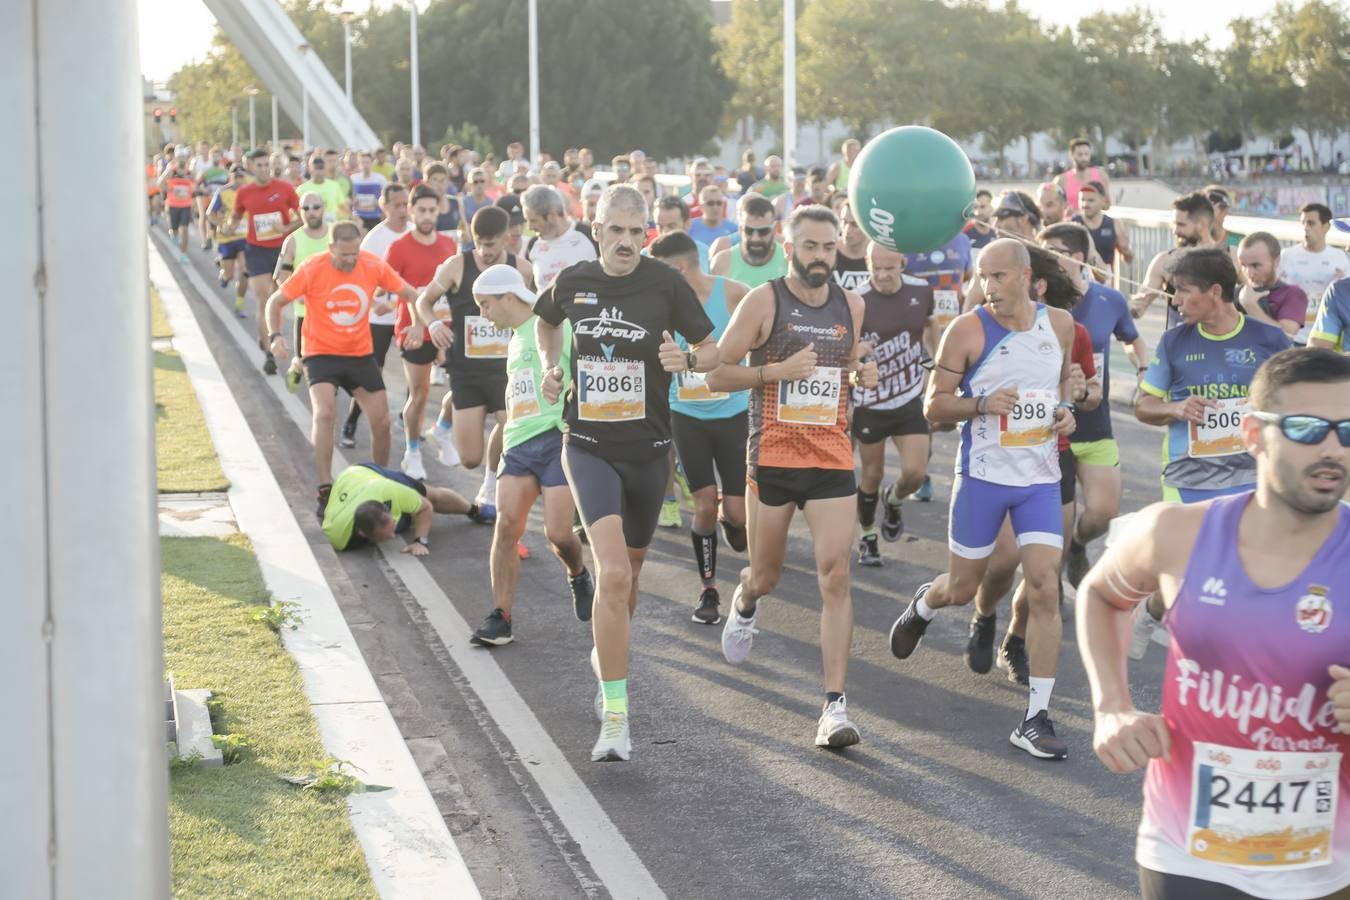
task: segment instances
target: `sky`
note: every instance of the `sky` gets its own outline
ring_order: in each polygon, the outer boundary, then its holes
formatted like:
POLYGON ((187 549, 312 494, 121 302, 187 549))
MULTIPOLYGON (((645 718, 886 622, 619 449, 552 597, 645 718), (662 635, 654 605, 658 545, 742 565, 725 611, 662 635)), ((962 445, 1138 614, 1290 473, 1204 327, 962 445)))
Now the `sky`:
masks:
MULTIPOLYGON (((215 20, 202 0, 140 0, 140 36, 143 74, 154 81, 165 81, 179 67, 207 54, 215 20)), ((1227 33, 1227 23, 1234 17, 1269 15, 1271 0, 1192 0, 1187 3, 1143 3, 1139 5, 1159 10, 1168 35, 1188 39, 1208 37, 1223 43, 1227 33)), ((1043 22, 1055 25, 1073 24, 1079 17, 1106 9, 1119 10, 1128 4, 1119 0, 1078 0, 1074 4, 1060 0, 1019 0, 1022 6, 1043 22)), ((390 0, 376 0, 386 5, 390 0)))

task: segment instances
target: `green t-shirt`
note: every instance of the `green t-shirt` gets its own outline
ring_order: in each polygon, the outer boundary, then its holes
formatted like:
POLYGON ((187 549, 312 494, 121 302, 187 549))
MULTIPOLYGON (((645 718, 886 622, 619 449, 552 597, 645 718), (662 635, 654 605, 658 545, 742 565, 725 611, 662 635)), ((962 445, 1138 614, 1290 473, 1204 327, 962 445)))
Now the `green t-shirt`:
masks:
POLYGON ((396 520, 402 515, 414 515, 420 510, 423 498, 417 490, 392 480, 365 466, 358 465, 348 467, 338 477, 332 487, 322 526, 323 531, 335 549, 344 550, 352 538, 355 510, 363 503, 370 500, 382 501, 396 520))
POLYGON ((749 190, 756 192, 768 199, 772 199, 789 191, 789 186, 785 179, 774 180, 766 178, 754 184, 749 190))
POLYGON ((307 193, 317 193, 322 197, 325 208, 325 220, 331 223, 335 221, 342 205, 346 199, 346 193, 339 182, 334 179, 326 179, 322 184, 309 181, 303 183, 297 188, 296 195, 302 197, 307 193))
MULTIPOLYGON (((503 448, 509 449, 552 429, 562 430, 564 407, 562 394, 554 405, 544 401, 541 385, 543 371, 542 360, 537 347, 535 328, 537 317, 532 316, 516 330, 508 345, 506 399, 508 419, 503 431, 503 448)), ((563 395, 568 387, 572 339, 570 321, 563 320, 561 337, 563 353, 560 365, 564 374, 563 395)))

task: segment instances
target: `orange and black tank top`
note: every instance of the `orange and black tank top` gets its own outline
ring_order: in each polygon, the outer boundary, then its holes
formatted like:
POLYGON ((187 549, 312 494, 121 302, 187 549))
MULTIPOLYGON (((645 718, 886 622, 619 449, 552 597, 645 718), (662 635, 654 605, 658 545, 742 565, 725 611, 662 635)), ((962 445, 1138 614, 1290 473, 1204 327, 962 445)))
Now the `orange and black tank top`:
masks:
POLYGON ((750 351, 750 364, 754 367, 780 362, 813 343, 818 365, 810 376, 796 381, 771 382, 750 392, 747 456, 749 475, 753 478, 759 467, 810 468, 841 470, 854 468, 852 447, 847 431, 847 406, 850 394, 848 380, 855 338, 852 317, 844 290, 831 281, 824 305, 814 307, 798 299, 787 287, 785 277, 770 281, 775 299, 774 323, 767 341, 750 351))

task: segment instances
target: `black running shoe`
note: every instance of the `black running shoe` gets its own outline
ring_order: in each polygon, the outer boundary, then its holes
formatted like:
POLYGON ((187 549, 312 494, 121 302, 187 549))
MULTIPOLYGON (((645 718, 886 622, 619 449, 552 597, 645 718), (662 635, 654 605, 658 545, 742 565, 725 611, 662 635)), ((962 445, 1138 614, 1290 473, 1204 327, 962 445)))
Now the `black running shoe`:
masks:
POLYGON ((747 534, 745 526, 738 526, 723 517, 720 521, 727 544, 738 553, 746 552, 747 542, 747 534))
POLYGON ((977 614, 971 618, 968 640, 964 656, 967 665, 973 673, 984 675, 988 673, 993 665, 994 649, 994 642, 997 620, 996 614, 984 617, 977 614))
POLYGON ((356 447, 355 432, 356 429, 354 424, 351 425, 344 423, 338 443, 341 448, 349 449, 356 447))
POLYGON ((591 620, 595 586, 592 576, 587 569, 583 568, 582 572, 575 576, 569 576, 568 581, 576 618, 580 621, 587 622, 591 620))
POLYGON ((479 627, 475 630, 470 639, 471 643, 489 647, 500 646, 511 643, 513 639, 511 623, 507 620, 500 608, 494 608, 479 627))
POLYGON ((1067 758, 1068 750, 1064 741, 1056 736, 1053 725, 1047 711, 1043 710, 1032 717, 1022 722, 1010 735, 1010 743, 1037 758, 1059 760, 1067 758))
POLYGON ((720 595, 716 587, 705 587, 700 594, 698 605, 692 616, 692 622, 708 625, 716 625, 721 622, 720 603, 720 595))
POLYGON ((898 541, 903 532, 903 523, 901 503, 893 501, 894 491, 894 483, 887 486, 882 495, 882 521, 880 527, 880 536, 888 542, 898 541))
POLYGON ((331 491, 332 484, 323 484, 318 487, 317 494, 317 503, 316 514, 321 524, 324 518, 331 491))
POLYGON ((1005 639, 999 650, 997 663, 999 668, 1006 670, 1008 680, 1013 683, 1025 686, 1029 684, 1029 663, 1024 639, 1009 634, 1005 639))
POLYGON ((860 538, 857 549, 857 560, 859 565, 867 567, 881 567, 883 563, 879 551, 876 534, 867 534, 860 538))
POLYGON ((262 367, 262 371, 268 375, 274 375, 277 373, 278 369, 275 359, 271 353, 266 353, 262 367))
POLYGON ((922 618, 917 612, 917 604, 926 594, 933 584, 929 581, 917 589, 911 602, 893 625, 889 637, 891 650, 894 656, 900 659, 906 659, 916 650, 930 622, 922 618))
POLYGON ((1069 583, 1076 589, 1091 567, 1091 563, 1087 556, 1086 547, 1071 539, 1066 557, 1066 572, 1069 583))

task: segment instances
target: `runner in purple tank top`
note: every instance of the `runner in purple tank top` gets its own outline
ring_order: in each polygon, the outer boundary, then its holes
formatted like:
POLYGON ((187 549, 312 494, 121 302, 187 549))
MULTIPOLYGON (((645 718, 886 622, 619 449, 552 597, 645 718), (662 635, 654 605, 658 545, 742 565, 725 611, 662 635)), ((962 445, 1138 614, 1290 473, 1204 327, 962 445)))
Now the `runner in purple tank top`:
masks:
POLYGON ((1255 491, 1187 505, 1157 504, 1143 511, 1089 573, 1078 593, 1078 640, 1092 687, 1096 753, 1112 771, 1124 774, 1146 766, 1143 815, 1136 846, 1141 891, 1146 900, 1233 898, 1350 898, 1350 672, 1350 507, 1342 502, 1350 459, 1350 359, 1328 350, 1295 348, 1272 356, 1251 383, 1251 405, 1241 424, 1245 448, 1258 462, 1255 491), (1155 592, 1163 599, 1171 641, 1158 716, 1138 711, 1131 701, 1124 655, 1131 608, 1155 592))

